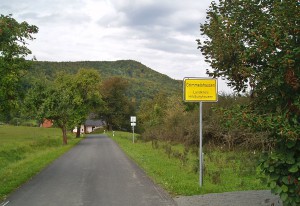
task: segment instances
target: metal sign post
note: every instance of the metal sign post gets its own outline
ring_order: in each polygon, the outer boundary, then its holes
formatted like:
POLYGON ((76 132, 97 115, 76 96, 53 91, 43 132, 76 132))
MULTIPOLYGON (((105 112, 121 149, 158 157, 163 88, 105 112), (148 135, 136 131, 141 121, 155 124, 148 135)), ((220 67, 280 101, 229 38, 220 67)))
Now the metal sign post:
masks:
POLYGON ((200 130, 199 139, 200 137, 199 146, 199 182, 201 188, 203 184, 203 160, 202 162, 203 158, 202 145, 203 136, 202 138, 202 104, 201 100, 199 104, 200 118, 200 124, 199 126, 200 130))
POLYGON ((132 139, 133 143, 135 143, 134 132, 134 128, 136 125, 136 116, 131 116, 130 119, 133 132, 133 141, 132 139))
POLYGON ((133 143, 135 143, 134 132, 134 128, 136 125, 135 121, 134 123, 132 122, 131 124, 133 132, 133 143))
POLYGON ((202 132, 203 134, 202 127, 202 102, 218 102, 218 98, 217 79, 207 78, 184 78, 183 83, 183 93, 184 101, 187 102, 199 102, 199 116, 200 121, 199 126, 199 131, 200 129, 199 136, 200 139, 199 144, 199 184, 201 188, 203 185, 203 166, 204 168, 203 161, 203 151, 202 147, 203 141, 202 132))
POLYGON ((135 143, 134 132, 134 126, 132 126, 133 134, 133 143, 135 143))

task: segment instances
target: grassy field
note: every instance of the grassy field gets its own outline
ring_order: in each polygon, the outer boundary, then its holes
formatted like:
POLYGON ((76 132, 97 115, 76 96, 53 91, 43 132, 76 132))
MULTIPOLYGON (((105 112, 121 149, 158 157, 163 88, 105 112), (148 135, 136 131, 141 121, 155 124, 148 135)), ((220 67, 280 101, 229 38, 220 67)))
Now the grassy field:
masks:
POLYGON ((142 141, 138 141, 134 145, 132 142, 132 133, 116 132, 114 137, 112 137, 112 133, 107 133, 111 138, 115 140, 124 151, 131 158, 157 183, 167 190, 173 195, 190 195, 210 193, 214 193, 249 190, 267 189, 266 184, 262 183, 259 178, 259 173, 256 166, 256 161, 258 156, 250 152, 234 152, 215 150, 205 151, 205 159, 204 182, 202 189, 199 186, 199 175, 197 171, 199 163, 198 160, 197 155, 189 152, 186 158, 180 158, 180 155, 183 154, 184 148, 180 145, 174 145, 171 147, 172 153, 166 153, 167 148, 166 143, 159 143, 158 149, 153 149, 151 142, 146 143, 142 141))
POLYGON ((0 200, 4 200, 7 195, 40 171, 45 167, 80 141, 80 139, 70 138, 67 146, 62 146, 61 130, 56 128, 46 128, 32 127, 14 126, 0 125, 0 200))

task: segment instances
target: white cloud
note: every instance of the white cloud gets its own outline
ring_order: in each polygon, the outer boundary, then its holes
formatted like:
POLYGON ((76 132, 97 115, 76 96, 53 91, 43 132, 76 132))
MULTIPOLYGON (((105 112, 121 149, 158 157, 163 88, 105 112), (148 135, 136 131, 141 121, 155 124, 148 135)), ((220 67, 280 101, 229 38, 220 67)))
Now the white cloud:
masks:
MULTIPOLYGON (((19 21, 26 21, 39 27, 39 32, 34 41, 29 43, 29 47, 38 60, 59 61, 104 60, 132 59, 140 62, 151 68, 176 79, 182 79, 186 77, 193 77, 206 76, 205 71, 209 68, 197 47, 196 39, 200 38, 199 24, 205 21, 205 12, 209 5, 210 0, 197 1, 193 0, 163 0, 159 1, 155 0, 45 0, 33 0, 1 0, 0 5, 0 14, 11 14, 19 21)), ((222 83, 219 89, 225 91, 230 90, 222 83)))

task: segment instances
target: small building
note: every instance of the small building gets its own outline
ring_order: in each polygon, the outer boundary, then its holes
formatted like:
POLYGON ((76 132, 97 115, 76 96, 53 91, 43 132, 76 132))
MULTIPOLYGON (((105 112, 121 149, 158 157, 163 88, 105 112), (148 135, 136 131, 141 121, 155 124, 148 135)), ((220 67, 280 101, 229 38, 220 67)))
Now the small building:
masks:
MULTIPOLYGON (((94 131, 95 129, 104 128, 106 125, 105 121, 101 120, 86 120, 84 124, 85 125, 81 125, 80 130, 81 135, 83 133, 90 133, 94 131)), ((77 127, 74 127, 76 128, 72 131, 75 133, 77 132, 77 127)))
MULTIPOLYGON (((80 130, 80 134, 83 134, 84 132, 84 125, 81 125, 80 130)), ((73 133, 77 133, 77 128, 76 126, 73 130, 73 133)))

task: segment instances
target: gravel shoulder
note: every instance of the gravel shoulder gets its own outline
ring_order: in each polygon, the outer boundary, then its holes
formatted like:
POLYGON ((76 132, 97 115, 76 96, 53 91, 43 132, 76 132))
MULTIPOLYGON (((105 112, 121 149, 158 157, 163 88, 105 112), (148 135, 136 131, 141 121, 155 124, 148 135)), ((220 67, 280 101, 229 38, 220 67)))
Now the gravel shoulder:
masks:
POLYGON ((260 190, 256 191, 242 191, 238 192, 216 193, 203 195, 189 196, 180 196, 173 198, 179 206, 282 206, 282 202, 281 202, 279 197, 274 195, 268 190, 260 190))

